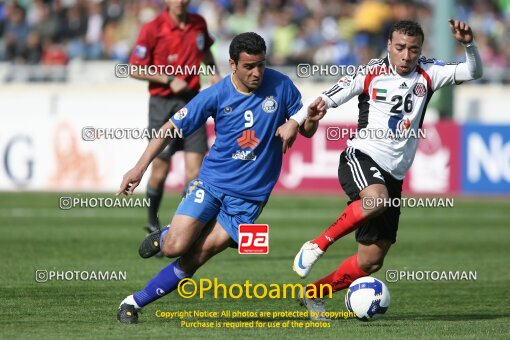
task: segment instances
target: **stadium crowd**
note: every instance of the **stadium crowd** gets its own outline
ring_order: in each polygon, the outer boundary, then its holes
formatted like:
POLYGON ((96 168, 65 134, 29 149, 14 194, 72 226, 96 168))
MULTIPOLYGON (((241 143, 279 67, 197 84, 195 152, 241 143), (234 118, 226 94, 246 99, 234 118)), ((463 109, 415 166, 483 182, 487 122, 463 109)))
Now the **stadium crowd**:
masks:
MULTIPOLYGON (((330 1, 322 0, 207 0, 191 2, 190 10, 205 17, 212 35, 217 40, 212 50, 220 61, 228 57, 228 44, 234 35, 247 31, 255 31, 262 35, 268 44, 269 64, 275 66, 303 63, 354 65, 365 62, 386 52, 387 31, 393 22, 403 19, 417 20, 422 26, 426 36, 431 36, 433 21, 433 0, 407 1, 345 0, 330 1)), ((113 60, 126 63, 141 26, 156 16, 165 6, 163 0, 56 0, 52 1, 32 0, 0 1, 0 60, 18 65, 65 65, 71 60, 113 60)), ((505 73, 510 63, 510 0, 461 0, 456 3, 455 11, 457 19, 468 22, 474 30, 484 64, 505 73)), ((461 60, 464 55, 462 47, 458 45, 457 56, 461 60)), ((434 51, 424 50, 424 55, 432 55, 434 51)))

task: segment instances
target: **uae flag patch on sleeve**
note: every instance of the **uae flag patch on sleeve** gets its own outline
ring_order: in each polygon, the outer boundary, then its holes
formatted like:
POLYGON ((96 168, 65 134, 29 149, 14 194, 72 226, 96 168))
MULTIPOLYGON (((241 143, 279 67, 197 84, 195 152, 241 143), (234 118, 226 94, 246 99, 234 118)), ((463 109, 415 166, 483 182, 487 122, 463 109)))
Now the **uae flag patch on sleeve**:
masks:
POLYGON ((383 101, 387 100, 386 99, 387 91, 386 89, 381 89, 373 88, 372 93, 372 100, 383 101))

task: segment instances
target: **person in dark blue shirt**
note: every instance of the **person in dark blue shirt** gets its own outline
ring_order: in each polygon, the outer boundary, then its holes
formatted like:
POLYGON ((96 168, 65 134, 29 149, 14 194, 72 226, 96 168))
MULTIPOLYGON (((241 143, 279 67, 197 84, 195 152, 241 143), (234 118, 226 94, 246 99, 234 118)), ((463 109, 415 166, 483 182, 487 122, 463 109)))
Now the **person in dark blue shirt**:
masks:
MULTIPOLYGON (((187 194, 179 206, 170 225, 147 236, 140 246, 139 253, 144 258, 151 257, 161 250, 166 257, 178 258, 152 278, 142 290, 125 298, 119 307, 118 320, 124 323, 137 323, 138 317, 137 312, 146 305, 176 289, 180 280, 189 277, 210 258, 231 246, 237 247, 238 237, 238 225, 243 224, 252 224, 260 214, 280 174, 283 154, 294 142, 298 131, 306 137, 311 137, 317 129, 316 112, 308 112, 306 121, 291 119, 303 107, 299 91, 288 77, 274 70, 265 68, 266 48, 264 40, 254 32, 237 35, 231 43, 229 51, 232 74, 199 94, 173 116, 161 129, 181 129, 183 135, 187 136, 204 124, 210 116, 215 121, 216 139, 208 155, 204 160, 198 178, 189 184, 187 194)), ((149 164, 165 145, 164 138, 156 138, 151 141, 135 167, 125 174, 119 192, 129 194, 136 188, 149 164)))

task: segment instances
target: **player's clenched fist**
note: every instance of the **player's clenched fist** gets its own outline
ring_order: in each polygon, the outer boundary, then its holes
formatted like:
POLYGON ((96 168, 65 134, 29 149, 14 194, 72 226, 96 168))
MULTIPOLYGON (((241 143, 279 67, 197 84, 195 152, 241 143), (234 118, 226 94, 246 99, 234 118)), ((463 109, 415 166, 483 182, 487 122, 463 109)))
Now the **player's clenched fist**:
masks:
POLYGON ((327 111, 327 105, 323 98, 322 97, 318 97, 317 99, 308 106, 307 111, 308 117, 306 118, 313 121, 317 121, 322 119, 325 115, 327 111))
POLYGON ((471 28, 467 23, 460 21, 452 19, 450 19, 449 22, 451 30, 453 35, 456 40, 462 43, 468 43, 472 42, 473 38, 473 33, 471 28))
POLYGON ((144 171, 135 167, 128 171, 124 176, 118 192, 117 191, 117 195, 126 194, 133 194, 134 189, 138 186, 143 176, 144 172, 144 171))

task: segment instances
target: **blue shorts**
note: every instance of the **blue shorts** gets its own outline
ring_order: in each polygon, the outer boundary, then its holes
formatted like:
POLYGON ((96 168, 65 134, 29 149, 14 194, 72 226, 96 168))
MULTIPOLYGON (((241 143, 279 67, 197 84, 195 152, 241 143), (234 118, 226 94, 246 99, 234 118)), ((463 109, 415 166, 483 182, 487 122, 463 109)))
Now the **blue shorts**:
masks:
POLYGON ((253 224, 262 211, 265 202, 252 201, 228 195, 221 192, 209 186, 200 179, 196 179, 189 183, 186 196, 181 202, 175 213, 176 214, 190 216, 204 223, 208 223, 214 218, 236 243, 238 243, 238 229, 240 224, 253 224))

